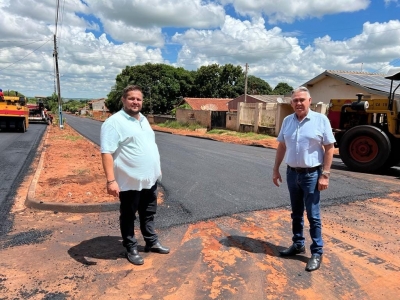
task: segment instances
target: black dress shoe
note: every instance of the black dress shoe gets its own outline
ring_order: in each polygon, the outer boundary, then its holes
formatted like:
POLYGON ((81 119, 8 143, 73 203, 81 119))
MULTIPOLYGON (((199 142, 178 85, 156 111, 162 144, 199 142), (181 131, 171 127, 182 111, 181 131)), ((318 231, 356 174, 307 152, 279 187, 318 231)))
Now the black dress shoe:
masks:
POLYGON ((129 262, 135 265, 143 265, 144 261, 144 260, 139 254, 138 250, 136 249, 129 249, 126 254, 126 256, 129 262))
POLYGON ((161 245, 160 242, 157 242, 151 246, 147 245, 145 247, 145 252, 154 252, 162 254, 168 254, 170 251, 170 249, 161 245))
POLYGON ((310 271, 308 272, 314 271, 320 268, 320 266, 322 259, 322 255, 316 254, 312 254, 312 255, 308 262, 306 266, 306 271, 310 271))
POLYGON ((293 243, 290 247, 282 251, 279 251, 280 255, 283 256, 293 256, 297 254, 305 253, 306 252, 305 247, 304 245, 299 248, 294 244, 293 243))

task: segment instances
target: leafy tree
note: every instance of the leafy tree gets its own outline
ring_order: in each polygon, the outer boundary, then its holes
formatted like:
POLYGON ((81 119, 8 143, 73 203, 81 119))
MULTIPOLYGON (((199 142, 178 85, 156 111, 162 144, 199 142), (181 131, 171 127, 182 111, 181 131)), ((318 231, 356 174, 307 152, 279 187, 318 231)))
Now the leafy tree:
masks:
POLYGON ((272 94, 277 95, 284 95, 290 93, 293 89, 293 87, 289 86, 287 83, 281 82, 273 89, 272 94))
POLYGON ((53 93, 52 96, 46 97, 45 103, 45 107, 49 110, 54 114, 58 114, 58 108, 59 110, 58 103, 58 97, 56 93, 53 93))
POLYGON ((80 101, 76 100, 70 100, 68 101, 63 103, 63 111, 67 111, 73 113, 74 113, 80 110, 86 106, 87 102, 80 101))
POLYGON ((220 80, 221 74, 221 70, 218 64, 211 64, 213 65, 203 66, 198 69, 195 75, 194 85, 196 92, 196 97, 205 98, 219 98, 220 96, 221 81, 220 80))
MULTIPOLYGON (((143 113, 148 113, 152 111, 156 114, 162 114, 171 113, 175 106, 180 102, 182 97, 215 98, 234 98, 244 94, 244 73, 242 67, 228 64, 222 66, 215 64, 200 67, 197 71, 188 71, 182 68, 178 68, 164 64, 157 64, 147 63, 143 65, 127 66, 116 77, 115 84, 108 95, 105 104, 112 113, 122 109, 121 99, 123 90, 126 86, 134 84, 142 87, 144 99, 143 106, 143 113)), ((248 76, 248 94, 269 94, 274 93, 268 83, 261 79, 254 76, 248 76)), ((286 84, 281 83, 276 88, 286 85, 290 92, 292 88, 286 84)))
POLYGON ((262 79, 252 75, 249 75, 248 77, 247 90, 247 94, 254 95, 267 95, 272 94, 272 89, 268 83, 262 79))
POLYGON ((122 92, 125 87, 132 84, 141 86, 144 94, 143 112, 148 113, 152 110, 154 113, 163 114, 170 112, 177 103, 182 95, 186 96, 192 94, 193 77, 192 73, 181 68, 177 68, 164 64, 156 64, 146 63, 145 65, 127 66, 116 78, 116 83, 107 97, 106 104, 111 113, 117 111, 123 106, 120 100, 122 96, 122 92))
POLYGON ((15 96, 24 97, 26 96, 21 93, 17 91, 11 90, 6 90, 4 91, 3 92, 4 96, 15 96))
POLYGON ((244 86, 245 78, 243 70, 241 66, 234 66, 231 64, 227 64, 221 67, 220 78, 220 92, 219 97, 224 98, 235 98, 244 93, 244 86))

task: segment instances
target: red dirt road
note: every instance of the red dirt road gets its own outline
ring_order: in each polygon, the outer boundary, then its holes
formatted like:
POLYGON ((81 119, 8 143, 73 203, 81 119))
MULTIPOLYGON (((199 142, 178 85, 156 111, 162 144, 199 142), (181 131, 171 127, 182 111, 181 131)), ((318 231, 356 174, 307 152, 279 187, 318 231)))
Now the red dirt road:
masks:
MULTIPOLYGON (((85 214, 73 214, 31 210, 15 211, 15 227, 9 238, 8 246, 0 250, 0 294, 2 299, 48 299, 52 296, 62 297, 57 299, 280 299, 399 299, 399 287, 400 261, 398 254, 400 244, 399 217, 400 203, 390 199, 398 199, 399 195, 395 194, 388 199, 376 199, 344 205, 334 206, 323 209, 325 249, 323 264, 320 270, 309 274, 304 270, 309 254, 284 259, 278 256, 278 251, 289 244, 291 236, 289 211, 284 209, 260 211, 235 215, 195 224, 175 227, 159 231, 161 241, 172 248, 169 255, 142 252, 145 262, 144 266, 132 266, 124 257, 124 250, 120 243, 117 213, 85 214), (25 233, 29 240, 26 245, 20 233, 25 233), (383 215, 386 223, 381 222, 383 215)), ((143 251, 144 243, 141 239, 139 251, 143 251)))

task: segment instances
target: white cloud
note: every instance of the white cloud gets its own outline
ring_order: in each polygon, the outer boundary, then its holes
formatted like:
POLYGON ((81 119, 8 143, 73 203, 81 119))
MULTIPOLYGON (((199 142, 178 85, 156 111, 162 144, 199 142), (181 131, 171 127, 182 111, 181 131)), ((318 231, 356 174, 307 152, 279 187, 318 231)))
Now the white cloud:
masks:
POLYGON ((362 68, 372 71, 386 69, 392 59, 399 57, 400 49, 400 21, 391 21, 384 23, 372 23, 366 22, 363 26, 363 32, 351 39, 336 41, 327 35, 323 37, 315 39, 312 45, 302 48, 297 37, 288 36, 277 27, 267 30, 262 18, 256 18, 251 21, 241 21, 227 16, 224 24, 221 29, 211 30, 197 30, 191 29, 181 34, 176 34, 172 40, 183 45, 182 49, 179 54, 177 63, 188 69, 195 69, 202 65, 213 63, 223 64, 228 63, 239 64, 244 66, 246 62, 250 64, 249 73, 263 78, 273 86, 282 81, 297 86, 307 81, 326 69, 345 70, 351 70, 358 71, 362 68))
MULTIPOLYGON (((249 73, 265 79, 272 87, 282 81, 294 86, 302 84, 326 69, 349 70, 386 71, 400 62, 400 20, 393 20, 379 23, 367 22, 362 25, 358 34, 345 38, 335 39, 325 33, 304 45, 307 36, 295 27, 270 26, 268 22, 288 22, 343 12, 350 12, 366 9, 370 2, 365 0, 345 1, 318 1, 226 0, 214 1, 188 0, 177 1, 169 0, 133 1, 61 0, 60 21, 58 27, 58 54, 61 79, 61 92, 63 97, 83 97, 98 98, 106 96, 115 82, 115 77, 127 66, 147 63, 167 63, 171 60, 172 64, 193 70, 210 63, 242 65, 249 63, 249 73), (240 15, 251 15, 249 19, 227 15, 223 6, 231 2, 240 15), (175 62, 174 52, 175 48, 179 51, 175 62), (288 28, 286 33, 282 28, 288 28)), ((10 1, 0 0, 0 64, 1 88, 18 90, 27 95, 51 95, 54 90, 54 79, 53 40, 56 5, 55 0, 16 0, 10 1)), ((395 1, 385 1, 389 4, 395 1)))
POLYGON ((183 0, 179 1, 171 0, 158 0, 146 1, 140 0, 120 1, 106 0, 102 1, 94 0, 88 0, 86 1, 93 12, 105 19, 114 20, 120 20, 128 26, 147 27, 167 27, 171 26, 176 27, 187 27, 202 28, 219 26, 223 21, 225 14, 223 7, 211 2, 206 2, 199 0, 183 0))
POLYGON ((335 14, 345 12, 353 12, 365 9, 369 6, 371 0, 355 0, 351 1, 345 0, 338 0, 334 1, 330 0, 283 0, 279 1, 275 0, 221 0, 221 4, 232 4, 238 14, 242 15, 259 16, 261 13, 267 16, 270 24, 274 24, 280 22, 284 22, 291 23, 298 20, 316 17, 320 18, 325 15, 335 14))

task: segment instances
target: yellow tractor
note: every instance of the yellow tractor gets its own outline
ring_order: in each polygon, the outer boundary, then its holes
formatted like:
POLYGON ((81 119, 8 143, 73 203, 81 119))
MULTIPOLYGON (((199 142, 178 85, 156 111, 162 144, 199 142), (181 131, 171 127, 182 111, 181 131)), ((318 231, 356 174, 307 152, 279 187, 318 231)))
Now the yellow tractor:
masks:
POLYGON ((346 166, 355 171, 364 172, 378 172, 396 165, 400 162, 400 94, 395 92, 399 89, 400 84, 395 84, 396 81, 400 81, 400 72, 390 76, 384 77, 390 81, 390 87, 388 99, 367 99, 361 94, 357 94, 357 99, 331 99, 328 117, 330 121, 337 141, 335 146, 339 148, 340 157, 346 166))
POLYGON ((17 130, 25 133, 29 126, 29 110, 26 106, 26 98, 21 96, 0 96, 0 130, 2 131, 17 130))

